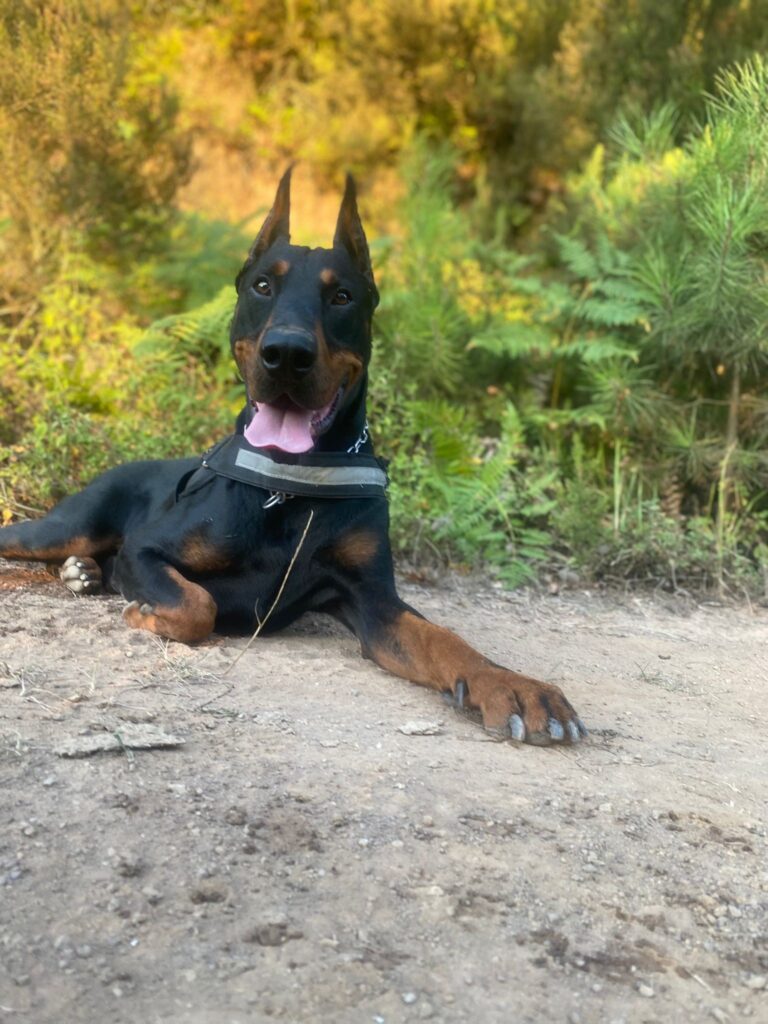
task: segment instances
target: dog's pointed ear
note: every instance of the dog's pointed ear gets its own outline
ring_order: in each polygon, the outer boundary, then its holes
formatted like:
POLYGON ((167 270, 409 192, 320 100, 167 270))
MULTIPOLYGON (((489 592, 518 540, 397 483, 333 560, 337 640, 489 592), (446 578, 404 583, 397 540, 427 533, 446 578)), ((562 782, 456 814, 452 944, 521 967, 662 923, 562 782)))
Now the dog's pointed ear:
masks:
POLYGON ((278 186, 274 202, 260 230, 249 251, 247 260, 237 276, 235 286, 239 288, 240 281, 243 275, 263 253, 276 241, 282 237, 286 242, 290 241, 290 188, 291 176, 294 164, 291 164, 283 175, 278 186))
POLYGON ((334 246, 339 245, 345 248, 354 261, 357 268, 368 281, 375 307, 379 301, 379 295, 375 284, 367 241, 357 207, 355 182, 351 174, 347 174, 345 190, 339 214, 334 237, 334 246))

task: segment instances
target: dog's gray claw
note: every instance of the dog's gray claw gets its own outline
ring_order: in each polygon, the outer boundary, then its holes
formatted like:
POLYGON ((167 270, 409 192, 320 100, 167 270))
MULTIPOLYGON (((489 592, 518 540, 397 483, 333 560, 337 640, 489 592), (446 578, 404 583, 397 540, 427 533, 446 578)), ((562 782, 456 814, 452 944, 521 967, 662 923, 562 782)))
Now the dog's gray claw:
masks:
POLYGON ((577 724, 573 720, 569 720, 566 727, 568 732, 569 741, 572 743, 578 743, 581 737, 577 724))
POLYGON ((153 610, 152 606, 147 603, 143 603, 139 608, 140 613, 143 615, 148 615, 152 614, 153 610))
POLYGON ((562 741, 564 737, 564 729, 560 722, 552 717, 548 718, 548 729, 550 737, 557 742, 562 741))
POLYGON ((579 732, 582 737, 588 737, 589 733, 586 727, 580 719, 576 719, 576 724, 579 732))
POLYGON ((456 707, 463 709, 466 695, 466 682, 461 679, 456 682, 454 693, 456 707))
POLYGON ((525 740, 525 726, 521 717, 514 713, 509 720, 509 726, 511 737, 514 741, 521 742, 525 740))

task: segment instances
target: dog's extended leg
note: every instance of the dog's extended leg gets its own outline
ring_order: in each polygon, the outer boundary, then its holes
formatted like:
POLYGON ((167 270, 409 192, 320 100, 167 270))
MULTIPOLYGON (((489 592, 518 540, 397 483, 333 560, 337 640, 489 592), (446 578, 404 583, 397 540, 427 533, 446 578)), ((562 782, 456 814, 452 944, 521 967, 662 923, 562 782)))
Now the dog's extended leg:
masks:
POLYGON ((22 522, 0 529, 0 556, 7 559, 54 562, 63 562, 71 556, 92 558, 114 550, 119 542, 119 538, 91 530, 89 524, 76 515, 69 516, 68 504, 76 504, 73 498, 65 501, 47 516, 41 519, 22 522))
POLYGON ((522 741, 537 745, 577 742, 586 732, 575 711, 557 686, 538 681, 494 664, 449 630, 429 622, 396 598, 383 604, 380 599, 366 606, 365 620, 351 623, 360 637, 364 653, 386 670, 416 683, 452 693, 459 705, 479 709, 486 729, 522 741))
POLYGON ((43 561, 61 565, 59 575, 63 583, 75 594, 89 595, 98 593, 102 586, 102 568, 100 562, 118 547, 119 537, 106 530, 95 528, 91 507, 82 500, 82 494, 65 500, 45 518, 11 525, 0 530, 0 557, 15 560, 43 561))
POLYGON ((146 461, 126 464, 106 471, 79 492, 63 499, 54 509, 41 519, 23 522, 0 529, 0 558, 42 561, 61 565, 60 578, 75 593, 89 594, 98 592, 103 572, 105 585, 109 586, 112 556, 116 554, 128 529, 135 528, 147 518, 152 508, 167 494, 171 494, 178 479, 196 466, 196 459, 167 461, 146 461))

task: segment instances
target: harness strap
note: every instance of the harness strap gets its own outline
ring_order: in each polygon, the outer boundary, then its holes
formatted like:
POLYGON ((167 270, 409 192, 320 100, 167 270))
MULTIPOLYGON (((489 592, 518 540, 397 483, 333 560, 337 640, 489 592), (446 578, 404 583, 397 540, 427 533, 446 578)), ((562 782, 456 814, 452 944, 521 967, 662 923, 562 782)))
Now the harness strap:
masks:
POLYGON ((388 482, 384 461, 372 456, 344 452, 291 454, 269 449, 258 449, 252 446, 240 435, 232 435, 216 445, 203 456, 200 469, 195 472, 183 492, 188 493, 209 477, 206 471, 279 494, 326 498, 371 498, 384 496, 388 482))

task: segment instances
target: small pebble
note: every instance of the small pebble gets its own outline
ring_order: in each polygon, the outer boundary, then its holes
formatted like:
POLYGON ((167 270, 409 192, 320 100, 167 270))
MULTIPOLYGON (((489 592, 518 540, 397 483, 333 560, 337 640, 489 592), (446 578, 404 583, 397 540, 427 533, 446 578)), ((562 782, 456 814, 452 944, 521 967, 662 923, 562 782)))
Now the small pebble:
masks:
POLYGON ((118 856, 115 868, 118 874, 123 877, 130 878, 137 877, 142 874, 145 868, 145 864, 141 857, 133 854, 123 853, 118 856))
POLYGON ((189 893, 189 897, 192 903, 197 904, 216 903, 223 902, 226 897, 226 893, 222 888, 215 884, 209 883, 203 883, 198 886, 191 889, 189 893))
POLYGON ((401 994, 402 1001, 407 1005, 410 1005, 416 1002, 418 998, 417 994, 413 992, 407 992, 401 994))
POLYGON ((768 983, 768 977, 765 975, 750 975, 747 979, 745 984, 749 989, 756 990, 764 989, 768 983))
POLYGON ((646 998, 652 998, 655 996, 655 992, 653 988, 649 985, 640 981, 637 985, 637 990, 640 995, 646 998))
POLYGON ((280 946, 291 939, 301 938, 304 934, 298 930, 290 930, 287 921, 281 918, 264 921, 248 929, 244 936, 244 941, 270 947, 280 946))
POLYGON ((244 808, 238 806, 234 806, 225 811, 224 819, 226 823, 235 826, 245 825, 247 816, 244 808))

